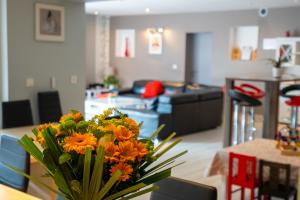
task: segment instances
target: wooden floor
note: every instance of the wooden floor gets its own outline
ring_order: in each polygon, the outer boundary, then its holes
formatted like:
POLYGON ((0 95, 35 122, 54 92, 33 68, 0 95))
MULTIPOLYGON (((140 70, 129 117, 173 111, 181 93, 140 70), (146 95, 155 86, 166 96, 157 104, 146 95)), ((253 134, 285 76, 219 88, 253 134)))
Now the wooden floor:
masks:
MULTIPOLYGON (((223 127, 219 127, 216 129, 188 135, 181 137, 183 141, 171 150, 165 157, 171 156, 182 151, 186 150, 190 151, 186 155, 179 159, 178 158, 178 162, 185 161, 186 163, 174 169, 173 170, 172 176, 209 185, 217 187, 218 191, 219 200, 223 200, 224 189, 223 184, 224 179, 220 176, 210 177, 205 177, 205 173, 214 155, 218 150, 222 148, 222 141, 224 130, 223 132, 223 127)), ((149 195, 145 195, 135 199, 138 200, 145 200, 149 199, 149 195)))

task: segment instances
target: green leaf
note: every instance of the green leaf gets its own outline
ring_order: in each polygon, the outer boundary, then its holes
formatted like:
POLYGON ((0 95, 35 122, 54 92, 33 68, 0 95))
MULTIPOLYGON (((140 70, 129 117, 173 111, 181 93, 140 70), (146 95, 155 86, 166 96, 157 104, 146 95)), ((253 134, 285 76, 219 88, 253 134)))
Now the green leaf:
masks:
POLYGON ((121 177, 122 173, 119 169, 118 172, 117 170, 104 186, 100 191, 101 192, 98 192, 94 199, 95 200, 99 200, 103 199, 103 198, 112 187, 119 179, 121 177))
POLYGON ((120 199, 123 200, 127 200, 132 199, 139 196, 143 195, 147 193, 152 192, 159 189, 159 186, 155 185, 151 187, 141 191, 135 193, 123 198, 120 199))
POLYGON ((72 196, 72 194, 66 181, 62 174, 58 171, 56 171, 54 175, 54 179, 56 184, 60 190, 64 193, 69 195, 72 196))
POLYGON ((33 130, 32 128, 32 133, 36 136, 38 136, 38 130, 39 129, 35 128, 33 130))
POLYGON ((90 174, 91 158, 91 150, 90 148, 86 148, 84 163, 83 180, 83 196, 82 196, 83 198, 88 200, 89 190, 88 192, 89 186, 90 174))
POLYGON ((166 125, 162 124, 149 138, 149 140, 153 140, 165 126, 166 125))
POLYGON ((55 162, 52 157, 50 150, 48 148, 44 150, 43 153, 44 154, 43 161, 47 167, 49 172, 50 172, 53 177, 56 170, 57 170, 57 166, 55 162))
POLYGON ((56 193, 63 196, 63 194, 59 191, 50 187, 46 184, 40 181, 36 178, 27 174, 11 165, 9 165, 5 163, 2 162, 3 164, 15 172, 27 178, 31 181, 37 185, 38 185, 51 191, 52 192, 56 193))
POLYGON ((147 186, 147 185, 143 183, 138 183, 140 184, 137 184, 131 187, 125 189, 121 191, 109 196, 110 197, 108 197, 103 200, 113 200, 123 196, 130 193, 138 190, 146 186, 147 186))
POLYGON ((164 161, 159 164, 156 165, 150 169, 146 171, 146 175, 147 174, 167 164, 167 165, 170 164, 176 159, 182 156, 188 152, 187 150, 185 151, 184 151, 164 161))
POLYGON ((102 145, 99 145, 98 149, 97 147, 97 154, 95 160, 96 160, 94 166, 92 176, 91 178, 89 191, 90 199, 93 199, 94 195, 96 195, 99 190, 100 190, 102 178, 103 172, 104 154, 104 148, 102 145))
POLYGON ((77 180, 73 180, 70 182, 71 188, 71 189, 75 191, 80 194, 81 193, 81 189, 80 182, 77 180))
POLYGON ((143 179, 138 181, 138 183, 142 183, 141 182, 147 185, 149 185, 157 182, 163 179, 168 178, 171 174, 171 169, 168 169, 164 170, 148 177, 144 178, 143 179))
POLYGON ((59 158, 59 164, 62 164, 70 160, 71 159, 71 155, 68 153, 63 153, 59 158))
POLYGON ((154 153, 155 152, 159 151, 162 147, 174 137, 176 136, 176 133, 175 132, 173 133, 166 138, 161 144, 160 142, 160 145, 154 149, 154 153))
POLYGON ((163 155, 175 146, 183 140, 180 139, 178 139, 176 140, 163 150, 155 156, 158 158, 161 157, 163 155))
POLYGON ((37 160, 44 165, 43 160, 43 155, 41 151, 39 149, 33 142, 31 138, 27 135, 24 135, 18 142, 23 148, 37 160))

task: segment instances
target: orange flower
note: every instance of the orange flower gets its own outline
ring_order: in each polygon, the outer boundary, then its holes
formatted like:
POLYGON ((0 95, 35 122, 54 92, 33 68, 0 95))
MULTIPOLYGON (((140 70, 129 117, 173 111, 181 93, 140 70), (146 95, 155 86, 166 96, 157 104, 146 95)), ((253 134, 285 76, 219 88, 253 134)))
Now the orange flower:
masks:
POLYGON ((118 126, 114 129, 114 133, 116 137, 119 141, 125 141, 129 140, 135 136, 132 131, 131 131, 124 126, 120 125, 118 126))
POLYGON ((137 157, 139 162, 140 161, 142 160, 144 156, 148 155, 149 152, 148 151, 146 147, 146 144, 141 142, 135 141, 134 140, 134 145, 137 150, 138 154, 137 157))
POLYGON ((120 170, 122 173, 121 177, 118 179, 121 181, 127 181, 129 179, 131 174, 132 174, 133 170, 131 166, 127 164, 123 163, 118 163, 118 164, 113 166, 110 170, 111 174, 111 177, 116 171, 120 170))
POLYGON ((121 162, 134 161, 136 157, 138 154, 138 153, 133 143, 129 141, 124 141, 126 142, 120 142, 119 144, 120 160, 121 162))
POLYGON ((136 122, 136 121, 130 118, 126 117, 124 120, 126 124, 127 123, 130 130, 137 136, 139 135, 140 128, 136 122))
POLYGON ((90 147, 93 151, 94 150, 97 144, 97 138, 92 134, 82 134, 74 133, 74 134, 66 138, 65 137, 63 149, 67 152, 69 152, 74 151, 80 154, 85 154, 86 148, 90 147))
POLYGON ((35 140, 36 141, 40 144, 42 145, 45 144, 45 140, 43 135, 42 132, 49 127, 49 124, 43 124, 37 127, 38 132, 36 137, 35 140))
POLYGON ((71 113, 64 115, 60 118, 60 121, 61 123, 67 120, 68 119, 72 119, 76 122, 78 122, 82 120, 83 118, 82 114, 79 112, 75 112, 77 113, 71 113))
POLYGON ((111 162, 109 163, 116 162, 120 159, 118 159, 119 154, 118 150, 118 146, 116 145, 112 142, 107 142, 109 143, 105 143, 104 146, 105 158, 105 162, 111 162))
POLYGON ((51 127, 56 131, 55 136, 55 137, 59 137, 59 136, 63 135, 63 133, 60 129, 58 124, 52 124, 51 127))

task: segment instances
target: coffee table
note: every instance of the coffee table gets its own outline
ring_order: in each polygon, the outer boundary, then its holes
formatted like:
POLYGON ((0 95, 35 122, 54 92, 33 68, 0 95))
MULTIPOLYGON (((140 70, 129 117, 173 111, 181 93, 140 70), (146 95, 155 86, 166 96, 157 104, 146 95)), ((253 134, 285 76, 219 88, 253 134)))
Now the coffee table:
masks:
POLYGON ((94 98, 95 99, 86 99, 85 102, 85 119, 87 120, 91 119, 94 115, 100 114, 105 110, 109 108, 115 108, 119 109, 130 108, 136 108, 141 109, 146 108, 146 105, 143 99, 138 98, 119 96, 115 96, 117 97, 110 97, 98 99, 94 98))

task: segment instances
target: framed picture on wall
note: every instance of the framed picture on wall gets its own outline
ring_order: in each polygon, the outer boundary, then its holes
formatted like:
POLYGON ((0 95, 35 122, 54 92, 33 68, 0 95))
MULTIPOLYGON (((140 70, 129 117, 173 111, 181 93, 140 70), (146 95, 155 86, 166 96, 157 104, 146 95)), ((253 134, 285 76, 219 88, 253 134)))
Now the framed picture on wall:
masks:
POLYGON ((135 57, 135 30, 131 29, 120 29, 116 30, 116 47, 115 51, 116 57, 128 58, 132 58, 135 57))
POLYGON ((44 41, 63 42, 65 39, 65 12, 64 7, 55 5, 44 4, 40 3, 36 3, 35 8, 35 16, 36 22, 35 26, 36 32, 35 36, 37 41, 44 41))
POLYGON ((162 34, 160 33, 150 33, 149 38, 149 54, 154 54, 158 55, 162 54, 162 34))

